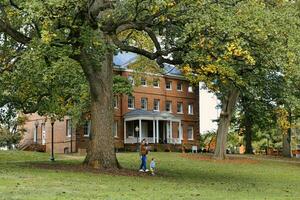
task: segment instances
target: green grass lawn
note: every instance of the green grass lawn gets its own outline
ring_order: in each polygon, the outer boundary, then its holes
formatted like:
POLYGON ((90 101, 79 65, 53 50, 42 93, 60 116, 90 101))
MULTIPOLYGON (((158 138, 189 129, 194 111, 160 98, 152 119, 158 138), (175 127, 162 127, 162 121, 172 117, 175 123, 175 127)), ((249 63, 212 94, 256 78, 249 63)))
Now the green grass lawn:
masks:
MULTIPOLYGON (((86 172, 76 172, 71 170, 47 169, 34 165, 42 163, 49 163, 49 155, 44 153, 21 152, 15 151, 0 151, 0 198, 5 200, 16 199, 24 200, 29 199, 35 199, 39 200, 48 199, 116 199, 120 200, 127 199, 149 199, 153 200, 164 199, 242 199, 300 199, 300 163, 293 163, 281 162, 270 160, 263 160, 247 162, 217 162, 209 160, 191 159, 184 157, 179 153, 151 153, 148 157, 155 157, 158 161, 158 172, 157 176, 131 176, 86 172)), ((137 153, 119 153, 118 158, 123 167, 136 170, 139 164, 139 157, 137 153)), ((60 164, 78 165, 82 161, 83 157, 75 156, 69 156, 59 155, 55 163, 49 166, 60 164)))

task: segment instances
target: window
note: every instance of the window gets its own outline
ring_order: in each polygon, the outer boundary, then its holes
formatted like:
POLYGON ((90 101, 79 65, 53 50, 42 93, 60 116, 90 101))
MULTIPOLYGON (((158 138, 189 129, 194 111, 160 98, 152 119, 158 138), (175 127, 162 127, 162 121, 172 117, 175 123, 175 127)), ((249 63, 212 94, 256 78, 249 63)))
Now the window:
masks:
POLYGON ((159 111, 160 104, 160 100, 158 99, 154 99, 154 103, 153 110, 155 111, 159 111))
POLYGON ((72 124, 71 119, 67 119, 66 122, 66 136, 70 137, 72 133, 72 124))
POLYGON ((177 91, 182 91, 182 84, 183 83, 179 82, 177 84, 177 91))
POLYGON ((166 81, 166 89, 168 90, 172 90, 172 82, 170 81, 166 81))
POLYGON ((118 96, 114 96, 114 103, 113 101, 114 105, 114 108, 117 109, 118 107, 118 96))
POLYGON ((113 128, 113 135, 114 137, 118 137, 118 121, 114 121, 113 128))
POLYGON ((193 104, 189 104, 188 107, 188 114, 193 115, 193 104))
POLYGON ((147 110, 147 98, 141 98, 141 109, 146 110, 147 110))
POLYGON ((172 112, 172 102, 170 101, 166 101, 166 106, 165 110, 168 112, 172 112))
POLYGON ((134 137, 134 121, 127 121, 126 124, 127 128, 126 133, 127 137, 134 137))
POLYGON ((193 132, 193 126, 188 126, 187 132, 188 140, 193 140, 193 134, 194 130, 193 132))
POLYGON ((41 125, 42 139, 42 145, 45 145, 46 143, 46 130, 45 123, 42 123, 41 125))
POLYGON ((91 132, 91 120, 87 120, 86 122, 85 120, 84 129, 84 135, 85 137, 89 137, 91 132))
POLYGON ((177 113, 183 113, 183 103, 182 102, 178 102, 177 105, 177 113))
POLYGON ((145 87, 147 86, 147 82, 145 78, 141 78, 141 85, 145 87))
POLYGON ((153 82, 153 87, 155 88, 159 88, 159 80, 158 79, 154 79, 153 82))
POLYGON ((192 93, 193 91, 193 87, 190 85, 189 84, 188 91, 188 92, 192 93))
POLYGON ((134 81, 133 77, 130 75, 128 77, 129 82, 133 85, 135 84, 134 81))
POLYGON ((134 109, 135 105, 134 107, 134 102, 135 100, 133 96, 128 96, 128 109, 134 109))
POLYGON ((38 125, 35 125, 34 128, 33 139, 34 143, 37 143, 38 131, 38 125))

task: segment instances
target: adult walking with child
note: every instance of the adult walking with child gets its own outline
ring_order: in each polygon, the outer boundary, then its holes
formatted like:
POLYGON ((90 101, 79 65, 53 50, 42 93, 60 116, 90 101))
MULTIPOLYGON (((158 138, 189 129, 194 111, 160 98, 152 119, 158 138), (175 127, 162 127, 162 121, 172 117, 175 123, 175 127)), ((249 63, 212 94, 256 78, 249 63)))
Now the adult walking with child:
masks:
POLYGON ((147 164, 146 166, 147 160, 148 149, 147 146, 146 141, 147 140, 143 139, 141 144, 140 149, 141 162, 140 169, 139 171, 142 172, 148 172, 149 170, 147 168, 147 164))

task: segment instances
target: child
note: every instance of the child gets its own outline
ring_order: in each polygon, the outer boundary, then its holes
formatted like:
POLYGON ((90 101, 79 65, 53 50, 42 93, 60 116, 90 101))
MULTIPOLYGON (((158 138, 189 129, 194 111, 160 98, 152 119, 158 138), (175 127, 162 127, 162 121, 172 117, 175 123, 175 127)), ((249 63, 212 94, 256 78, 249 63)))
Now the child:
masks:
POLYGON ((156 167, 155 164, 156 166, 155 160, 153 157, 150 164, 150 171, 152 176, 156 174, 154 174, 155 168, 156 167))

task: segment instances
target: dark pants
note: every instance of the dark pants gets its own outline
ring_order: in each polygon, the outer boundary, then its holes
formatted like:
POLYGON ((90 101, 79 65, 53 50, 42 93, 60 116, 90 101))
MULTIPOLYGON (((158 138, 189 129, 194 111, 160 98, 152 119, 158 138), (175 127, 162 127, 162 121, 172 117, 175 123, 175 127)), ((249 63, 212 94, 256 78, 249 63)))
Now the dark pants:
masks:
POLYGON ((140 170, 141 169, 146 170, 146 163, 147 159, 146 155, 142 155, 141 160, 140 170))

